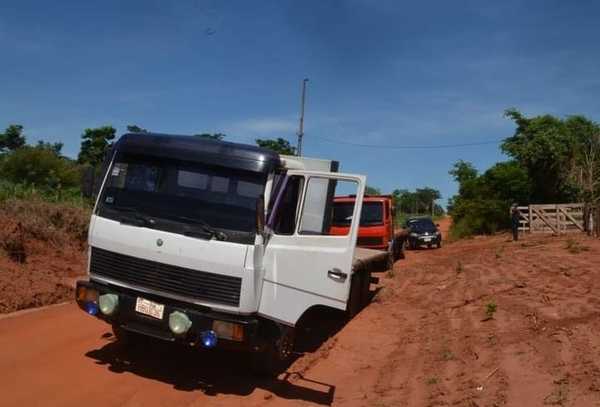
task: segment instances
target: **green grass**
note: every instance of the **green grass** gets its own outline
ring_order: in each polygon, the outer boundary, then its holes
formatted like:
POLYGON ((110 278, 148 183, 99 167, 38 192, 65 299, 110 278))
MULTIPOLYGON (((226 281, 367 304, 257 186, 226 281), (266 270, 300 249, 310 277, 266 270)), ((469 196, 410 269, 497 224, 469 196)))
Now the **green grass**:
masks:
POLYGON ((78 188, 72 188, 56 190, 42 189, 31 185, 17 184, 0 179, 0 202, 12 199, 29 200, 41 200, 54 203, 67 203, 78 206, 89 207, 93 204, 89 199, 83 197, 78 188))
POLYGON ((487 305, 486 303, 486 308, 485 312, 487 317, 491 319, 493 317, 497 310, 497 305, 494 301, 490 301, 487 305))

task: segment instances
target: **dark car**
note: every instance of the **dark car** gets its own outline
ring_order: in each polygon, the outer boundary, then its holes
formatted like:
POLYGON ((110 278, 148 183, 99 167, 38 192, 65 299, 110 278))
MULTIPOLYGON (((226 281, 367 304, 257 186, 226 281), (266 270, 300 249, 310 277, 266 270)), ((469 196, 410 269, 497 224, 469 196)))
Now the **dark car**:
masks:
POLYGON ((434 224, 430 218, 411 218, 406 222, 405 227, 408 232, 407 242, 410 249, 414 249, 425 245, 430 248, 434 245, 438 248, 440 248, 442 244, 442 236, 438 228, 438 225, 434 224))

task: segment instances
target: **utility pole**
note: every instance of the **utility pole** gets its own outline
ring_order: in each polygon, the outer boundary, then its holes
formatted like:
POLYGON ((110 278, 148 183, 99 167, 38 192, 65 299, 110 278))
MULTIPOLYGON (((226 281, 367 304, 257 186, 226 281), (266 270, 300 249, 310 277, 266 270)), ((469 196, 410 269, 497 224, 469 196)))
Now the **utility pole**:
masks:
POLYGON ((306 85, 308 81, 308 78, 304 78, 302 82, 301 105, 301 109, 299 123, 298 139, 297 148, 297 156, 302 156, 302 141, 304 134, 304 117, 305 103, 306 89, 306 85))

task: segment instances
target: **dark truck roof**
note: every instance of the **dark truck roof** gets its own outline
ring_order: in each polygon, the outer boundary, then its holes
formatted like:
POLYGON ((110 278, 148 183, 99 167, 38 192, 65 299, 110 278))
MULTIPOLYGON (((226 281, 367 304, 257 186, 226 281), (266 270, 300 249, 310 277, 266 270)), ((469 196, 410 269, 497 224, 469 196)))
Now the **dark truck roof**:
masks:
POLYGON ((196 162, 256 172, 269 172, 280 165, 280 156, 271 150, 251 145, 214 140, 192 136, 151 133, 127 133, 120 137, 115 146, 115 151, 148 155, 156 157, 196 162))

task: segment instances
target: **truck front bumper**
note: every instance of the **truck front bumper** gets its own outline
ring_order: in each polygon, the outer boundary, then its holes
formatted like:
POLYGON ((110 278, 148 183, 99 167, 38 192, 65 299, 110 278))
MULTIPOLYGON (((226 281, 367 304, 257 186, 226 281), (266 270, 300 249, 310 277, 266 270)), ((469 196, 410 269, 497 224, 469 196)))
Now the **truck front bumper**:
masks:
POLYGON ((76 286, 76 299, 80 308, 90 314, 114 326, 133 332, 172 342, 180 342, 195 346, 201 346, 203 333, 211 331, 217 336, 216 346, 222 348, 257 351, 261 349, 264 344, 259 334, 260 320, 255 316, 248 316, 236 315, 213 311, 209 308, 187 303, 175 301, 165 298, 95 281, 89 281, 79 280, 76 286), (161 319, 156 318, 142 314, 136 311, 136 302, 139 297, 164 306, 161 319), (183 313, 192 323, 185 333, 179 334, 173 333, 169 325, 169 318, 174 312, 183 313), (118 304, 114 312, 109 315, 103 314, 98 305, 98 297, 107 294, 117 295, 118 304), (219 329, 215 329, 216 320, 221 326, 226 325, 233 328, 235 335, 219 335, 219 329))

